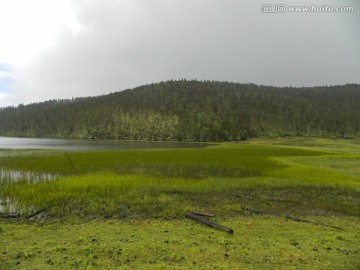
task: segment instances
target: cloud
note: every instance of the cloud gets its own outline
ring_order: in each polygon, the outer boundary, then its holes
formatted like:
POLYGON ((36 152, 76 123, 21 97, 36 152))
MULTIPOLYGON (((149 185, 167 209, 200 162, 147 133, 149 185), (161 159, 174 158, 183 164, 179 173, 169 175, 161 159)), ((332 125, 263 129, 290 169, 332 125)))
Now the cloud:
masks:
POLYGON ((0 79, 9 78, 10 78, 14 77, 13 73, 13 69, 12 69, 11 65, 3 63, 0 63, 0 79))
POLYGON ((9 65, 1 64, 0 65, 0 107, 2 103, 1 101, 6 99, 11 91, 12 89, 12 84, 15 78, 15 76, 10 66, 9 65))
MULTIPOLYGON (((197 0, 193 1, 129 0, 120 1, 110 0, 75 1, 74 9, 79 27, 77 32, 64 28, 56 46, 42 52, 35 62, 17 73, 16 95, 25 97, 29 100, 43 100, 51 98, 66 98, 104 94, 162 80, 188 78, 235 81, 281 86, 285 85, 304 86, 352 83, 359 83, 360 65, 360 39, 357 22, 360 4, 352 1, 343 1, 342 6, 351 3, 355 8, 355 13, 339 14, 304 14, 265 14, 260 12, 264 1, 243 2, 235 0, 197 0)), ((298 1, 299 5, 312 4, 312 2, 298 1)), ((332 0, 322 4, 335 4, 332 0)))
POLYGON ((14 75, 12 73, 5 71, 1 70, 1 67, 0 70, 0 80, 10 79, 14 78, 14 75))
POLYGON ((0 92, 0 108, 3 107, 5 107, 13 105, 13 101, 12 103, 10 95, 3 93, 0 92))
POLYGON ((0 50, 0 63, 7 63, 13 66, 23 66, 36 59, 43 50, 57 43, 57 38, 61 33, 64 28, 70 29, 76 33, 80 28, 74 17, 75 15, 70 5, 70 0, 34 0, 30 1, 24 0, 0 0, 0 31, 1 35, 0 50))

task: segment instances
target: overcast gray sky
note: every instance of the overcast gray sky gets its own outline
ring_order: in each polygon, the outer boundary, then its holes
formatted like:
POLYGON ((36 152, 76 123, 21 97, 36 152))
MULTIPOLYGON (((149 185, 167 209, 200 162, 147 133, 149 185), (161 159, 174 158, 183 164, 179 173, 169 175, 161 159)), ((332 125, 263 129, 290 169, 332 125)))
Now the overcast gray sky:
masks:
POLYGON ((67 98, 105 94, 154 82, 177 79, 215 80, 281 86, 306 86, 360 83, 360 1, 299 1, 185 0, 0 0, 0 106, 14 105, 60 98, 67 98), (290 12, 291 6, 306 6, 353 7, 353 12, 315 12, 290 12), (280 4, 286 3, 285 12, 266 12, 274 9, 267 4, 280 4))

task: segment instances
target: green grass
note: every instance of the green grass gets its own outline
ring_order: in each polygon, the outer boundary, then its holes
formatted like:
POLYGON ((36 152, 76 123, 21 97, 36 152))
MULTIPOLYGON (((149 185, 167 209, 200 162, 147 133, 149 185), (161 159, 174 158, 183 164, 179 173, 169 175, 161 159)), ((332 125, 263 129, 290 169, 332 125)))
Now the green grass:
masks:
POLYGON ((356 269, 360 266, 359 255, 359 238, 360 224, 356 218, 348 218, 316 217, 320 222, 332 224, 347 229, 341 231, 306 223, 300 223, 269 216, 243 216, 232 218, 216 218, 219 222, 234 229, 235 233, 231 235, 197 224, 190 220, 174 220, 154 219, 121 221, 117 220, 105 220, 86 222, 81 221, 55 222, 28 224, 0 223, 0 268, 9 270, 14 269, 177 269, 334 269, 356 269))
POLYGON ((25 171, 56 173, 65 175, 86 173, 93 172, 114 172, 127 173, 131 172, 143 174, 154 174, 156 170, 163 176, 163 167, 169 167, 169 172, 164 176, 186 176, 191 178, 211 176, 217 175, 222 176, 241 176, 246 175, 261 174, 266 170, 277 165, 268 157, 277 156, 310 156, 323 154, 323 152, 297 149, 261 146, 242 144, 223 144, 219 146, 205 149, 169 149, 147 150, 119 151, 103 151, 69 152, 49 151, 44 153, 43 151, 17 151, 7 155, 3 153, 0 157, 0 161, 2 168, 25 171), (195 168, 189 174, 185 170, 195 168), (184 169, 183 173, 178 170, 184 169), (196 171, 201 171, 204 175, 196 171))
POLYGON ((0 151, 0 164, 2 172, 0 183, 0 212, 17 211, 22 217, 42 208, 48 209, 29 221, 10 222, 0 221, 0 246, 6 247, 0 254, 0 269, 73 269, 170 269, 355 269, 359 268, 360 167, 360 145, 357 141, 305 138, 254 139, 245 143, 225 143, 205 149, 160 149, 117 151, 90 151, 82 152, 7 150, 0 151), (190 210, 215 212, 217 221, 236 230, 233 236, 202 226, 184 218, 184 213, 190 210), (341 227, 342 231, 309 223, 301 223, 284 219, 288 215, 341 227), (263 211, 268 214, 254 214, 244 208, 263 211), (53 180, 46 180, 43 176, 54 176, 53 180), (11 179, 12 172, 16 174, 16 179, 11 179))
MULTIPOLYGON (((223 144, 206 149, 158 149, 152 150, 73 152, 67 153, 59 151, 17 151, 3 152, 0 161, 4 171, 28 172, 14 182, 6 177, 2 177, 0 196, 3 200, 10 198, 8 209, 13 208, 23 216, 40 209, 49 208, 47 212, 48 217, 65 218, 69 216, 91 217, 98 216, 142 217, 169 216, 181 217, 188 209, 200 209, 224 212, 236 209, 240 199, 254 190, 261 190, 263 196, 275 195, 283 188, 287 189, 286 195, 289 201, 301 194, 306 201, 312 200, 317 206, 317 212, 350 213, 357 215, 358 195, 360 184, 358 173, 359 157, 353 154, 349 155, 328 152, 330 149, 323 146, 324 140, 317 145, 312 142, 314 149, 309 148, 303 149, 296 146, 289 146, 289 140, 285 146, 253 144, 223 144), (339 189, 345 195, 338 200, 335 211, 327 192, 333 193, 339 189), (57 179, 50 181, 39 180, 41 174, 53 174, 57 179), (305 191, 311 189, 319 200, 320 204, 311 199, 305 191), (335 166, 334 159, 343 161, 335 166)), ((276 205, 264 200, 260 197, 252 199, 252 205, 267 209, 276 205)), ((283 205, 277 204, 274 212, 281 212, 290 207, 288 203, 283 205)), ((303 214, 308 212, 303 208, 303 214)))
MULTIPOLYGON (((63 218, 68 216, 99 217, 110 215, 118 217, 140 217, 169 216, 182 217, 185 212, 193 209, 197 209, 227 214, 231 214, 243 204, 265 210, 283 213, 290 210, 298 212, 302 210, 299 214, 308 214, 307 207, 312 211, 321 213, 325 211, 335 214, 342 213, 353 215, 360 215, 358 192, 345 188, 339 188, 340 184, 330 183, 324 183, 320 180, 315 183, 311 183, 311 179, 289 180, 271 177, 223 178, 191 179, 181 178, 163 178, 135 175, 97 174, 74 176, 62 179, 30 185, 20 181, 3 189, 8 197, 13 198, 18 212, 24 215, 43 208, 49 208, 47 215, 54 218, 63 218), (280 203, 274 203, 274 198, 283 196, 286 203, 280 200, 280 203), (302 208, 302 202, 308 203, 312 201, 312 205, 305 204, 302 208)), ((309 174, 314 180, 318 175, 309 174)), ((296 172, 292 168, 291 173, 296 172)))
MULTIPOLYGON (((51 207, 51 216, 62 217, 79 214, 83 216, 113 214, 119 211, 119 215, 152 216, 167 215, 182 216, 185 211, 193 207, 199 207, 201 203, 189 198, 189 194, 199 194, 203 201, 209 203, 206 198, 211 192, 224 193, 219 197, 226 197, 226 191, 238 190, 241 194, 244 189, 253 189, 259 187, 296 186, 305 184, 297 179, 288 179, 283 175, 287 168, 294 169, 298 167, 290 166, 281 160, 296 156, 307 157, 321 156, 325 152, 279 147, 275 147, 241 144, 223 144, 219 146, 206 149, 173 149, 151 150, 115 151, 73 152, 69 153, 54 151, 45 151, 14 152, 10 155, 3 154, 0 160, 3 170, 14 171, 32 172, 34 177, 40 174, 55 174, 58 179, 51 181, 29 181, 29 175, 16 181, 11 181, 5 177, 2 182, 2 198, 10 198, 17 211, 25 215, 38 209, 51 207)), ((335 184, 333 180, 329 185, 335 184)))
POLYGON ((300 149, 306 149, 317 150, 335 153, 339 153, 352 154, 359 155, 360 151, 360 139, 330 139, 324 138, 302 137, 275 137, 277 138, 256 139, 248 141, 250 144, 263 145, 269 146, 270 145, 285 147, 295 148, 300 149))

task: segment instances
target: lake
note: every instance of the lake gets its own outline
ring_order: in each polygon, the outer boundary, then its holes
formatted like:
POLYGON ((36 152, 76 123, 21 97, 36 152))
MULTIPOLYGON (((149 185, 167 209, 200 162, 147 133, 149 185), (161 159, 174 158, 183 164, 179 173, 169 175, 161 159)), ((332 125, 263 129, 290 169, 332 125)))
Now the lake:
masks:
POLYGON ((209 146, 211 144, 201 143, 172 142, 153 142, 131 141, 98 140, 69 139, 53 139, 31 138, 2 137, 1 137, 0 138, 0 149, 47 149, 70 150, 123 150, 138 149, 161 148, 204 148, 209 146))

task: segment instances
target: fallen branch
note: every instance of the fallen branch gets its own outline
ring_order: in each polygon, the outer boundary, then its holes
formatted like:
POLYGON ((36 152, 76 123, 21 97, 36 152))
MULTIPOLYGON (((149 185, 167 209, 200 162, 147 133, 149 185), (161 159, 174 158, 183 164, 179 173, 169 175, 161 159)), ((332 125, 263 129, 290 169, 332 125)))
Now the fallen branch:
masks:
POLYGON ((197 221, 214 228, 225 231, 231 234, 233 234, 233 229, 228 228, 210 220, 206 219, 206 218, 195 215, 189 212, 187 212, 186 211, 185 216, 193 220, 197 221))
POLYGON ((340 230, 343 230, 343 228, 338 227, 322 223, 314 221, 303 219, 302 219, 295 217, 289 216, 285 216, 285 219, 287 219, 299 222, 310 223, 321 226, 324 226, 340 230))
POLYGON ((281 215, 269 212, 266 212, 258 210, 242 207, 242 209, 243 209, 250 212, 258 214, 263 214, 275 216, 279 217, 283 217, 286 219, 292 220, 292 221, 308 223, 314 224, 316 225, 328 227, 340 230, 345 230, 342 228, 338 227, 322 223, 318 222, 299 218, 287 215, 288 216, 281 216, 281 215))
POLYGON ((74 172, 75 170, 75 168, 68 154, 66 153, 65 153, 71 166, 73 170, 74 172))
POLYGON ((267 214, 274 215, 276 214, 269 213, 262 211, 248 208, 244 207, 241 208, 243 209, 250 212, 258 214, 267 214))
POLYGON ((214 217, 215 217, 215 214, 211 213, 206 213, 194 211, 191 211, 192 214, 199 216, 214 217))
POLYGON ((20 214, 18 213, 0 213, 0 218, 19 218, 20 216, 20 214))
POLYGON ((34 212, 24 217, 25 219, 29 219, 45 211, 49 209, 49 207, 45 208, 44 208, 34 212))

